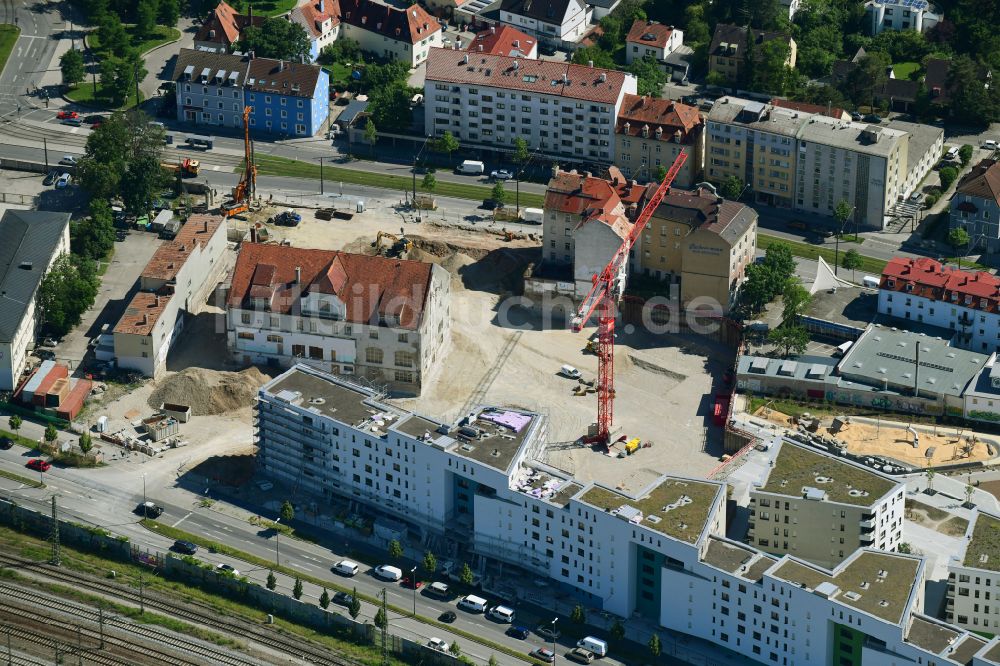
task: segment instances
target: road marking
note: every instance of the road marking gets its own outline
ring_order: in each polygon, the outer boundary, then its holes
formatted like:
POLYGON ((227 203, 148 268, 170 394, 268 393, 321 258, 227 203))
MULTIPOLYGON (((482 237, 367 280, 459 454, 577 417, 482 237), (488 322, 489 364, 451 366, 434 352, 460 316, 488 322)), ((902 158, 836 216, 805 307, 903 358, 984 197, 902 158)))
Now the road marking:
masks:
POLYGON ((214 165, 216 166, 213 166, 212 171, 219 171, 220 167, 218 165, 214 165))
POLYGON ((177 527, 193 514, 193 511, 187 514, 181 518, 172 525, 172 527, 176 528, 177 527))

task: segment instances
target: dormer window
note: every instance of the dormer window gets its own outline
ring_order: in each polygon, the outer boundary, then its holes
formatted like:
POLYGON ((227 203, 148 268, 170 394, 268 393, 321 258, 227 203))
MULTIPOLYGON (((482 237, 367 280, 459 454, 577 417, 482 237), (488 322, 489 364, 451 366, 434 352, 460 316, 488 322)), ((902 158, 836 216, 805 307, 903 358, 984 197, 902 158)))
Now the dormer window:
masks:
POLYGON ((972 298, 970 295, 966 295, 964 301, 965 305, 970 305, 972 302, 972 298))
POLYGON ((913 292, 913 284, 908 282, 905 286, 905 291, 909 293, 913 292))
POLYGON ((887 279, 887 287, 891 289, 891 288, 895 288, 895 280, 891 279, 887 279))
POLYGON ((980 308, 983 309, 987 309, 988 305, 988 300, 984 298, 980 299, 980 308))

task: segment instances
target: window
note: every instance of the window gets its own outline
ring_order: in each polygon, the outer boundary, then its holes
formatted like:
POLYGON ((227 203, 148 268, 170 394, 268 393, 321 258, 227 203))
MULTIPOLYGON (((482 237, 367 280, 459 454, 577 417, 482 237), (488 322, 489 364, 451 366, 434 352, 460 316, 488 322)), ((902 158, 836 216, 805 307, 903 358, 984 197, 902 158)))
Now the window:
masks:
POLYGON ((406 351, 397 351, 394 356, 395 358, 395 365, 398 367, 413 367, 414 356, 412 352, 406 351))
POLYGON ((252 332, 238 332, 238 338, 241 339, 249 340, 253 340, 256 338, 252 332))
POLYGON ((251 322, 251 314, 245 312, 241 314, 241 323, 246 324, 250 324, 251 322))
POLYGON ((380 364, 383 362, 383 352, 380 348, 368 347, 365 351, 365 357, 367 363, 380 364))
POLYGON ((413 373, 409 371, 401 371, 397 370, 395 373, 395 381, 402 383, 413 383, 413 373))
POLYGON ((305 357, 305 345, 298 345, 292 344, 292 355, 295 357, 305 357))
POLYGON ((324 356, 322 347, 309 346, 309 358, 316 360, 323 360, 324 356))

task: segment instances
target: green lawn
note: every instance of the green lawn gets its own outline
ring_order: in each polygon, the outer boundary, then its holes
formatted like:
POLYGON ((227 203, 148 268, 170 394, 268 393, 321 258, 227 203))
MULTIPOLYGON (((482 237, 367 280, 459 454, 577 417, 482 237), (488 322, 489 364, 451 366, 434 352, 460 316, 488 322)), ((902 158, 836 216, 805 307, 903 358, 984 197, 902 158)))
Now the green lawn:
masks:
MULTIPOLYGON (((270 17, 287 13, 296 6, 298 0, 261 0, 263 1, 253 3, 253 15, 270 17)), ((239 3, 234 5, 239 12, 239 3)))
MULTIPOLYGON (((381 174, 332 166, 324 166, 323 171, 324 179, 331 182, 341 181, 348 183, 405 191, 412 188, 412 177, 381 174)), ((273 156, 258 156, 256 160, 259 174, 319 179, 319 162, 312 163, 273 156)), ((490 198, 492 187, 455 183, 438 180, 433 195, 478 200, 490 198)), ((520 203, 521 207, 543 207, 544 196, 540 194, 520 193, 520 203)), ((514 186, 510 183, 506 188, 508 205, 514 205, 514 186)), ((422 176, 417 178, 417 191, 425 192, 421 186, 422 176)))
MULTIPOLYGON (((101 109, 110 110, 118 108, 130 108, 135 105, 135 92, 133 88, 128 98, 123 106, 119 107, 114 106, 109 98, 102 94, 102 89, 99 84, 97 88, 97 94, 95 97, 93 84, 90 82, 79 84, 74 88, 65 93, 65 97, 72 101, 85 106, 89 106, 101 109)), ((140 102, 144 99, 140 90, 140 102)))
MULTIPOLYGON (((757 239, 758 247, 764 251, 772 243, 780 242, 788 246, 794 256, 815 260, 821 256, 829 265, 833 266, 835 259, 835 250, 824 246, 817 246, 767 235, 768 234, 758 234, 757 239)), ((887 261, 867 256, 861 255, 861 265, 856 271, 880 276, 887 261)), ((847 248, 841 247, 841 261, 847 248)))
POLYGON ((329 73, 330 77, 330 85, 339 90, 345 88, 350 83, 351 69, 340 63, 334 63, 329 65, 324 65, 323 69, 329 73))
MULTIPOLYGON (((135 24, 125 24, 125 30, 130 40, 130 45, 138 49, 141 54, 143 54, 154 48, 170 42, 179 40, 181 36, 177 29, 164 26, 156 26, 155 34, 148 37, 140 38, 135 35, 135 24)), ((93 51, 101 51, 101 46, 96 29, 87 35, 87 42, 93 51)))
POLYGON ((902 63, 893 64, 893 71, 896 79, 903 80, 909 80, 912 74, 918 71, 921 67, 920 63, 914 62, 904 62, 902 63))
POLYGON ((20 34, 20 28, 9 24, 0 24, 0 71, 1 73, 20 34))

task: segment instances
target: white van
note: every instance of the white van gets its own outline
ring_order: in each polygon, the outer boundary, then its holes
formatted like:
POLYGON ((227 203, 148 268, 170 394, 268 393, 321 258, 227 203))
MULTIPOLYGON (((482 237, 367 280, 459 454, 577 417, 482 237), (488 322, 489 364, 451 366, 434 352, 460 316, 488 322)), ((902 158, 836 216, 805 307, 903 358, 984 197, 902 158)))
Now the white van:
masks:
POLYGON ((946 153, 946 158, 950 160, 957 159, 960 151, 958 147, 950 147, 946 153))
POLYGON ((508 607, 497 605, 490 609, 487 615, 491 618, 502 623, 512 623, 514 618, 514 610, 508 607))
POLYGON ((577 647, 593 652, 597 657, 603 657, 607 655, 607 643, 604 641, 592 636, 587 636, 577 642, 577 647))
POLYGON ((470 594, 460 600, 457 605, 460 608, 467 611, 475 613, 481 613, 485 612, 488 603, 486 599, 470 594))
POLYGON ((426 594, 446 599, 450 597, 449 587, 446 583, 440 582, 433 582, 425 588, 426 594))
POLYGON ((580 371, 574 367, 569 365, 562 365, 559 372, 563 376, 572 379, 579 379, 581 375, 580 371))
POLYGON ((332 569, 337 573, 349 577, 355 576, 359 570, 359 565, 349 560, 343 560, 336 563, 332 569))
POLYGON ((528 207, 523 209, 522 218, 523 222, 534 224, 543 224, 544 213, 543 209, 537 208, 532 208, 528 207))
POLYGON ((374 574, 379 578, 392 582, 398 582, 402 577, 402 571, 397 567, 390 565, 380 565, 374 570, 374 574))
POLYGON ((455 169, 458 173, 470 175, 482 175, 485 171, 485 166, 482 161, 466 160, 455 169))

